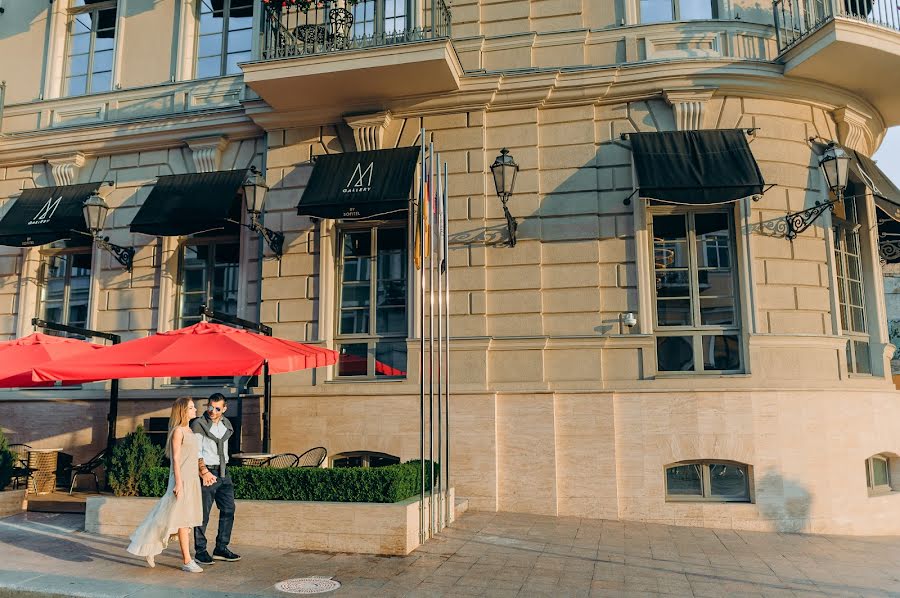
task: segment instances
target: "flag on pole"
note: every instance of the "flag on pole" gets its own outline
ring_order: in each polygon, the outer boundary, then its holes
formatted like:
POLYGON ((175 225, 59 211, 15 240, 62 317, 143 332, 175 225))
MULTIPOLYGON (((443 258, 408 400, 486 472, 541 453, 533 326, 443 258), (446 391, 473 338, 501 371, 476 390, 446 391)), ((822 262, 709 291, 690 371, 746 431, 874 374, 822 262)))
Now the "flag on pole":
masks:
POLYGON ((446 271, 445 239, 445 224, 443 198, 443 190, 446 182, 442 173, 440 159, 436 165, 437 171, 437 183, 435 191, 434 206, 437 233, 436 246, 440 274, 446 271))
POLYGON ((414 248, 414 263, 417 270, 422 269, 423 265, 421 259, 421 245, 424 238, 425 248, 424 258, 430 257, 431 241, 431 188, 433 184, 431 169, 431 159, 426 159, 423 155, 423 168, 425 172, 422 196, 422 203, 420 209, 424 215, 424 219, 420 217, 417 220, 417 224, 414 248))

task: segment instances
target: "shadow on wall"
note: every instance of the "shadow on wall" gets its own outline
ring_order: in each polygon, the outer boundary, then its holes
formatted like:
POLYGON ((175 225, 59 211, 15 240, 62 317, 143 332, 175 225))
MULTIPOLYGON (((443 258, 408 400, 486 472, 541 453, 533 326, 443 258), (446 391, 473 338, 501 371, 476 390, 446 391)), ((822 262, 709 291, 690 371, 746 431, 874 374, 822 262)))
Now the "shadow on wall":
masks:
POLYGON ((809 532, 811 527, 809 517, 813 500, 812 495, 801 483, 784 477, 777 473, 770 472, 756 482, 756 501, 760 512, 764 519, 771 521, 776 531, 781 532, 809 532))
POLYGON ((10 38, 27 32, 36 26, 43 30, 46 26, 50 8, 52 8, 52 4, 39 1, 18 1, 3 3, 4 12, 0 17, 0 40, 10 38))

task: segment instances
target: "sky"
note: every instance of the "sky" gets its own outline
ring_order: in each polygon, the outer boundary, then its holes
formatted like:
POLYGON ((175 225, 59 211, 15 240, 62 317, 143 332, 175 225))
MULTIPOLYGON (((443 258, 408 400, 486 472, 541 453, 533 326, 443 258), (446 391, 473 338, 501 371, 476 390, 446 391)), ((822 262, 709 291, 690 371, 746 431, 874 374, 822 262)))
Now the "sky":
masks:
POLYGON ((898 187, 900 187, 900 127, 892 127, 888 132, 880 148, 873 156, 879 166, 898 187))

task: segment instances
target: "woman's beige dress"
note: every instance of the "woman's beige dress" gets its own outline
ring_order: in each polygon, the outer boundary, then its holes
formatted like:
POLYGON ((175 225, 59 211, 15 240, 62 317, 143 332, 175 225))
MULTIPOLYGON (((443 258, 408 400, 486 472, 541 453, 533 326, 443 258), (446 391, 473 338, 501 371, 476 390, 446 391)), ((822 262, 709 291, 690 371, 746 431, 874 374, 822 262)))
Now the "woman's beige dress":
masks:
POLYGON ((193 528, 202 524, 202 504, 201 483, 198 470, 199 444, 195 434, 185 427, 180 455, 181 474, 183 486, 183 494, 176 498, 174 494, 174 471, 171 467, 167 491, 144 520, 130 537, 131 543, 127 549, 129 553, 139 556, 159 555, 167 546, 170 538, 180 528, 193 528))

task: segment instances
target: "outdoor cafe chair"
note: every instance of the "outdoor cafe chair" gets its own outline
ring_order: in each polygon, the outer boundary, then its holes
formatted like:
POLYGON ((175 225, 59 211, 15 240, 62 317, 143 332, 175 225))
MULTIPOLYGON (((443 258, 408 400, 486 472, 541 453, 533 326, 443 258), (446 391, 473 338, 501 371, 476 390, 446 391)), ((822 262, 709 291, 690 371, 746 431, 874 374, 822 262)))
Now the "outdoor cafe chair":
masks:
POLYGON ((76 482, 79 475, 90 475, 94 477, 96 493, 100 493, 98 477, 95 470, 102 465, 106 454, 106 449, 103 449, 88 461, 82 464, 73 464, 67 468, 71 476, 71 481, 69 495, 73 493, 76 482))
POLYGON ((13 489, 18 489, 19 485, 24 481, 26 489, 31 478, 34 470, 27 465, 28 453, 32 447, 26 444, 12 444, 7 447, 15 456, 12 472, 13 489))
POLYGON ((318 468, 325 461, 327 454, 327 450, 323 447, 316 447, 303 453, 297 460, 295 467, 307 467, 318 468))
POLYGON ((290 453, 284 453, 268 458, 260 465, 264 467, 281 468, 287 468, 294 467, 298 459, 297 455, 290 453))

